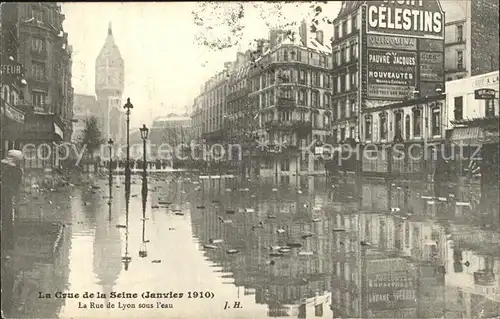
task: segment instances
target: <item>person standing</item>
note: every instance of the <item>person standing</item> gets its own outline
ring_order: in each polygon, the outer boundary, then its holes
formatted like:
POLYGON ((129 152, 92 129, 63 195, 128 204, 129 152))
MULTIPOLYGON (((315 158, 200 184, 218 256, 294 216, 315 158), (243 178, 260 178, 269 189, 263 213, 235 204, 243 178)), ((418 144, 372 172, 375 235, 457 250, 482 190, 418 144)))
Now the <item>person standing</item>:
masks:
POLYGON ((23 175, 22 169, 20 165, 23 158, 22 152, 18 150, 9 150, 5 159, 1 160, 1 173, 0 177, 1 185, 0 193, 1 197, 1 235, 2 251, 5 252, 11 251, 14 247, 14 230, 13 232, 15 214, 14 209, 14 203, 19 194, 23 175))

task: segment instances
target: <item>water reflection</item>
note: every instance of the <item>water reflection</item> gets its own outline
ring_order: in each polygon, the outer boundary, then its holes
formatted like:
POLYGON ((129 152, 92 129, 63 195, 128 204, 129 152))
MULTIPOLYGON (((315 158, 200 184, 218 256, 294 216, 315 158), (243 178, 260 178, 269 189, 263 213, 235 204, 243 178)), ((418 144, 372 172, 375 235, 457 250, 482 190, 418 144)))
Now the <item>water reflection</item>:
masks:
POLYGON ((57 204, 59 211, 54 212, 52 205, 43 205, 40 201, 31 204, 38 206, 38 213, 35 217, 32 212, 24 211, 18 213, 23 217, 16 220, 15 229, 15 240, 14 250, 8 259, 2 259, 2 299, 5 303, 2 308, 6 317, 13 318, 55 318, 64 304, 64 299, 50 298, 39 298, 39 292, 48 292, 65 291, 68 285, 69 269, 69 252, 71 248, 71 240, 72 232, 71 225, 55 222, 54 219, 65 220, 71 215, 72 205, 67 193, 55 194, 49 193, 42 196, 50 204, 57 199, 61 201, 57 204))
MULTIPOLYGON (((78 308, 78 300, 43 300, 35 297, 37 291, 98 292, 186 291, 200 289, 214 291, 215 300, 175 300, 173 310, 154 309, 147 313, 146 317, 193 317, 201 307, 214 318, 244 317, 346 318, 464 318, 493 317, 500 312, 500 235, 494 225, 498 225, 498 208, 491 204, 498 196, 498 188, 445 184, 421 184, 346 179, 334 183, 323 177, 295 176, 291 185, 284 178, 278 185, 266 180, 209 179, 192 176, 150 177, 151 197, 132 195, 115 187, 112 204, 96 190, 73 191, 68 213, 74 221, 64 229, 65 239, 56 254, 46 251, 44 227, 25 228, 18 240, 15 266, 11 277, 20 278, 23 289, 14 288, 13 303, 16 317, 56 317, 63 303, 62 317, 124 317, 124 311, 104 309, 107 314, 78 308), (241 301, 244 308, 231 312, 222 310, 224 301, 241 301), (130 268, 131 254, 144 254, 130 268), (151 221, 146 218, 147 201, 151 202, 151 221), (71 274, 68 275, 68 248, 71 247, 71 274)), ((138 317, 145 314, 143 309, 129 309, 125 317, 138 317)), ((134 183, 131 189, 139 195, 140 183, 134 183)))
POLYGON ((129 266, 132 260, 132 258, 129 254, 129 215, 130 193, 130 186, 127 187, 129 187, 125 192, 125 225, 124 229, 125 235, 125 250, 124 255, 121 259, 124 267, 124 270, 127 271, 129 270, 129 266))
POLYGON ((324 178, 300 178, 300 187, 295 188, 283 183, 277 187, 262 181, 259 185, 227 180, 220 185, 212 180, 203 180, 200 199, 192 204, 193 233, 204 246, 205 255, 224 272, 234 277, 234 285, 255 292, 255 302, 268 305, 268 317, 293 316, 304 318, 312 315, 322 317, 326 306, 333 317, 374 318, 466 318, 494 316, 500 312, 500 236, 498 232, 490 230, 493 223, 498 222, 498 206, 493 209, 493 192, 498 199, 498 188, 488 187, 489 192, 478 192, 469 186, 420 184, 346 180, 340 184, 332 185, 324 178), (215 249, 213 242, 220 242, 220 249, 215 249), (229 253, 234 248, 238 253, 229 253))
MULTIPOLYGON (((93 250, 93 271, 97 279, 97 283, 100 287, 102 292, 108 297, 110 292, 114 291, 114 287, 121 271, 121 261, 122 245, 120 235, 120 230, 116 227, 115 222, 117 218, 116 211, 113 211, 113 202, 109 199, 108 211, 104 210, 95 212, 96 216, 96 223, 93 250)), ((110 300, 106 299, 106 302, 110 300)))

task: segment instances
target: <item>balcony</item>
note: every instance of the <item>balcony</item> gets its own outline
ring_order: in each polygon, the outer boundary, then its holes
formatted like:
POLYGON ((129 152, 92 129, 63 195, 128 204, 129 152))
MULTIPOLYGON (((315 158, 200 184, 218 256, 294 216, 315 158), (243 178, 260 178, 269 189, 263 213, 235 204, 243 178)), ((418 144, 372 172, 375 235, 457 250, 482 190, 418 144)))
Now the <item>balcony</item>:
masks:
POLYGON ((276 100, 276 106, 278 109, 282 109, 284 110, 288 109, 292 109, 296 107, 296 102, 294 99, 281 97, 277 97, 276 100))
POLYGON ((218 141, 222 140, 224 136, 224 130, 220 129, 215 131, 203 133, 202 136, 205 139, 209 142, 218 141))
POLYGON ((282 121, 276 120, 272 120, 264 123, 264 128, 269 131, 270 130, 294 131, 301 133, 305 133, 307 134, 312 132, 312 123, 309 121, 302 120, 282 121))

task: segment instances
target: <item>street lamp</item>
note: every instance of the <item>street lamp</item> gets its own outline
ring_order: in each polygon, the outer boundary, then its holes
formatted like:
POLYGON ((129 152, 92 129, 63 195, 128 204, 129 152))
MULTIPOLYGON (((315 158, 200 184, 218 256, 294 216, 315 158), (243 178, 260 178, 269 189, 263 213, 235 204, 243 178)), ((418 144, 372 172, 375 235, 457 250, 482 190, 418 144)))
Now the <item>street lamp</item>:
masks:
POLYGON ((126 114, 127 118, 126 120, 127 124, 127 150, 126 159, 125 176, 125 180, 126 192, 130 192, 130 177, 131 179, 130 173, 131 175, 130 168, 130 138, 129 134, 130 126, 130 111, 133 107, 133 106, 130 102, 130 98, 127 98, 127 103, 123 106, 126 110, 126 114))
POLYGON ((142 128, 140 128, 141 137, 143 141, 143 180, 142 189, 143 197, 147 197, 147 167, 146 162, 147 164, 146 149, 146 143, 148 136, 149 130, 144 123, 142 128))
MULTIPOLYGON (((109 177, 109 182, 108 180, 109 188, 109 197, 111 201, 112 195, 112 147, 114 142, 111 138, 108 140, 109 154, 109 169, 108 167, 109 173, 108 171, 109 177)), ((109 203, 110 205, 110 202, 109 203)))

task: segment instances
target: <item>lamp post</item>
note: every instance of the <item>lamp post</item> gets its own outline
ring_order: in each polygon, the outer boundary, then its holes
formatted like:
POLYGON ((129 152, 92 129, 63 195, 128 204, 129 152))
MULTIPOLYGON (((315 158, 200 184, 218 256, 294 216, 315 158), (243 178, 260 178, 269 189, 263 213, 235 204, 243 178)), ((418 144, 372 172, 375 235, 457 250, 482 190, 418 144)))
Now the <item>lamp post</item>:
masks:
MULTIPOLYGON (((114 142, 111 138, 108 140, 109 154, 109 161, 108 170, 109 170, 108 174, 109 178, 108 182, 109 186, 109 197, 111 201, 112 195, 112 147, 114 142)), ((110 205, 110 202, 109 203, 110 205)))
POLYGON ((126 108, 126 112, 127 120, 126 118, 127 125, 126 130, 127 128, 127 152, 126 157, 125 178, 125 190, 126 192, 130 192, 130 177, 131 179, 130 173, 131 175, 130 168, 130 138, 129 134, 130 124, 130 115, 131 111, 130 111, 133 107, 133 106, 130 102, 130 98, 127 98, 127 102, 124 106, 125 110, 126 108))

